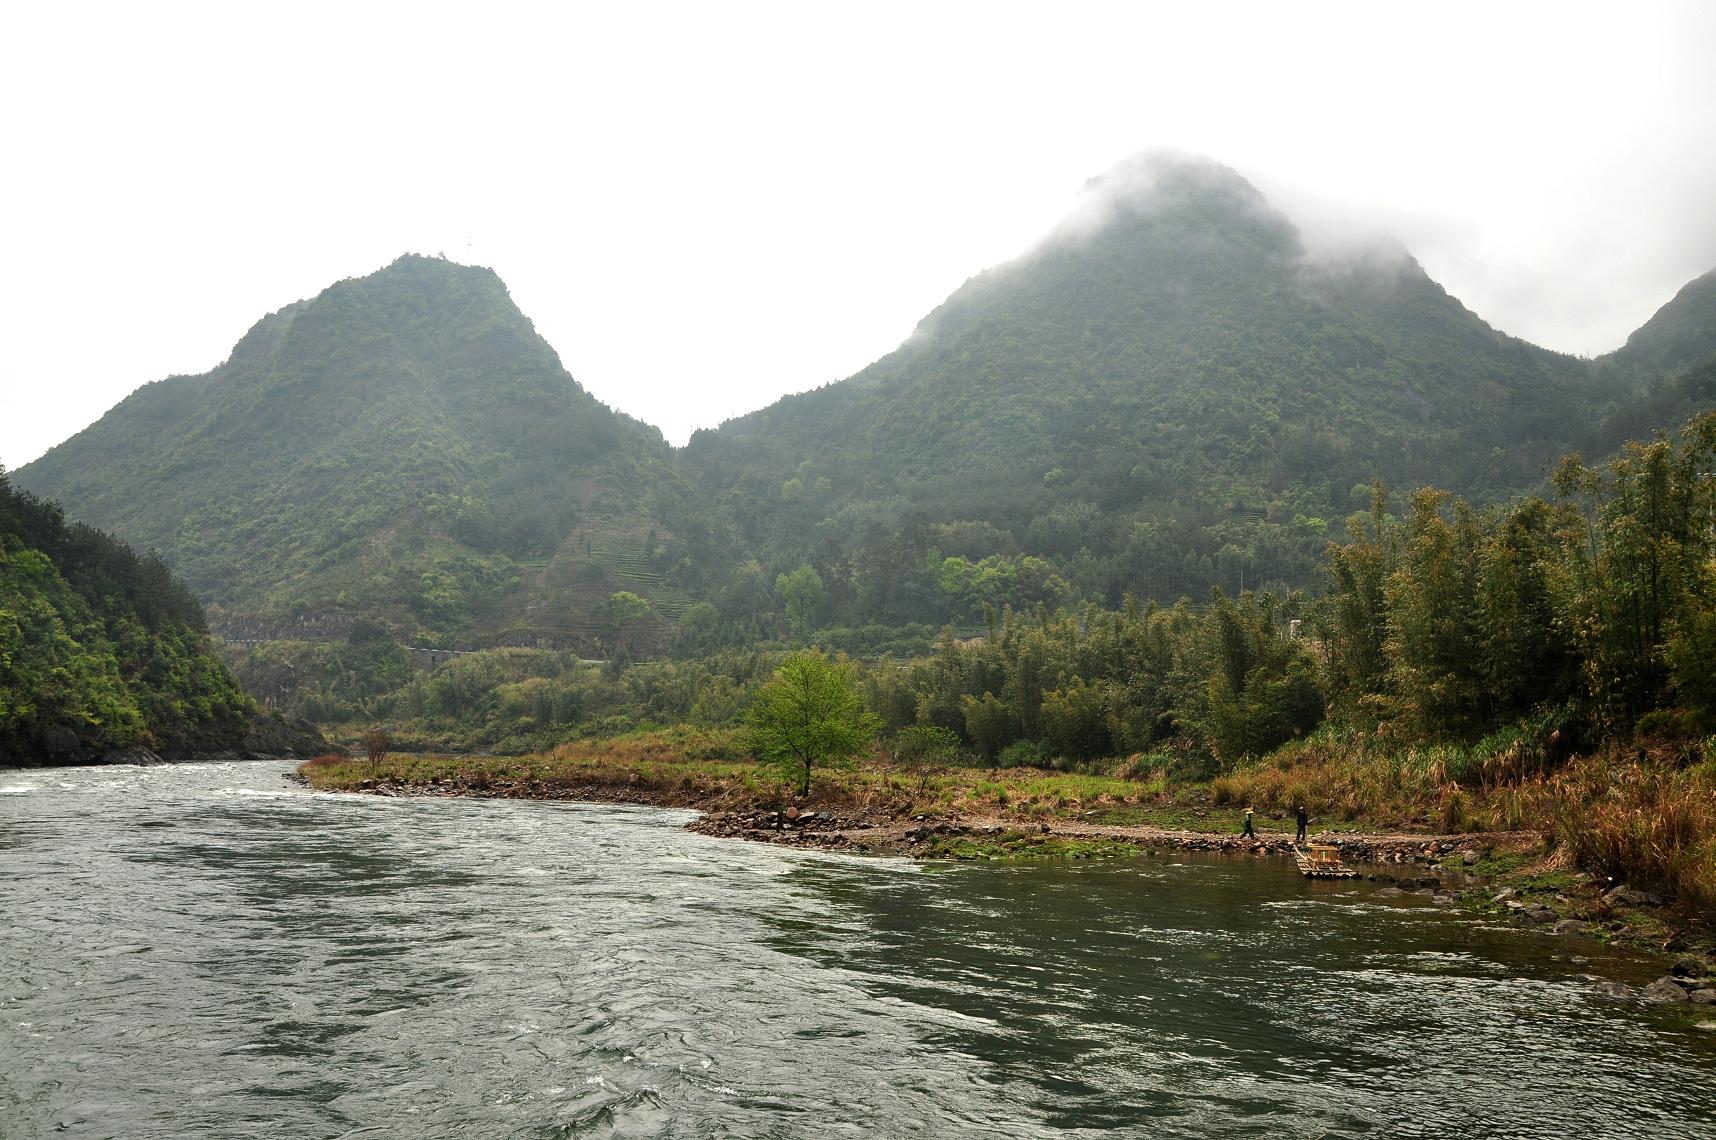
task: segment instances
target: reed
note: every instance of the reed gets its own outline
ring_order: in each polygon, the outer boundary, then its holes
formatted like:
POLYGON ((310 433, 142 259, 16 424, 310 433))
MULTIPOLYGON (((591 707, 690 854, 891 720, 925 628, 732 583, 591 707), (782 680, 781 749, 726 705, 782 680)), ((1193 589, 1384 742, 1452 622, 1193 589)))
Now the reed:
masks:
POLYGON ((1555 838, 1572 850, 1580 862, 1630 885, 1662 894, 1703 926, 1716 921, 1716 785, 1706 765, 1683 769, 1649 760, 1625 760, 1611 754, 1577 760, 1554 779, 1551 791, 1556 807, 1555 838))

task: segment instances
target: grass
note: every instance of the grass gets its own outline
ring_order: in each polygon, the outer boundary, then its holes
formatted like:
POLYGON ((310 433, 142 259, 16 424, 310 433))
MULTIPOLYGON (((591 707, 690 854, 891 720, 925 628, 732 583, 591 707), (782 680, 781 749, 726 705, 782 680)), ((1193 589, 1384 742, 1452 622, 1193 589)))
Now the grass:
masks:
MULTIPOLYGON (((1447 793, 1416 770, 1390 771, 1384 757, 1367 755, 1341 763, 1332 744, 1309 745, 1284 768, 1276 759, 1202 783, 1173 784, 1160 768, 1139 772, 1134 762, 1118 761, 1119 774, 1065 772, 1026 767, 995 769, 952 767, 920 773, 869 762, 852 767, 819 769, 813 776, 812 804, 852 804, 899 813, 991 818, 1029 823, 1054 820, 1239 834, 1245 803, 1257 807, 1254 825, 1261 834, 1292 834, 1292 805, 1304 801, 1319 828, 1337 820, 1421 831, 1444 820, 1439 805, 1447 793)), ((390 755, 375 772, 363 761, 309 763, 303 773, 313 786, 326 789, 355 788, 372 778, 484 791, 500 785, 530 784, 547 793, 592 785, 617 785, 703 797, 720 806, 775 803, 781 794, 780 775, 748 758, 734 731, 680 728, 568 743, 544 753, 515 756, 390 755)), ((1471 822, 1480 806, 1463 807, 1461 823, 1471 822)))
POLYGON ((995 835, 934 837, 929 844, 929 856, 962 860, 1064 860, 1129 858, 1144 855, 1146 848, 1138 843, 1108 838, 1082 839, 1053 836, 1034 832, 1009 831, 995 835))

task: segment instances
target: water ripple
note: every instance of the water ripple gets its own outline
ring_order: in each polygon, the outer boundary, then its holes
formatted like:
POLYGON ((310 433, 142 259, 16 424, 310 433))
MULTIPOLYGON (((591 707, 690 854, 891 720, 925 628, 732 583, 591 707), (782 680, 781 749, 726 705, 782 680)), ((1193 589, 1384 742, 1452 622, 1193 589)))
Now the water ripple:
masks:
MULTIPOLYGON (((1716 1068, 1710 1038, 1590 998, 1590 980, 1558 959, 1565 946, 1378 898, 1361 885, 1327 891, 1259 861, 1160 861, 1046 868, 987 866, 925 876, 913 864, 742 845, 683 833, 685 813, 605 806, 331 797, 290 789, 274 764, 57 771, 53 781, 0 772, 0 898, 8 917, 0 949, 0 1134, 162 1137, 270 1134, 295 1136, 1035 1137, 1091 1128, 1138 1136, 1544 1136, 1572 1118, 1591 1136, 1708 1136, 1716 1114, 1701 1091, 1716 1068)), ((1594 968, 1631 979, 1642 966, 1593 947, 1594 968)))

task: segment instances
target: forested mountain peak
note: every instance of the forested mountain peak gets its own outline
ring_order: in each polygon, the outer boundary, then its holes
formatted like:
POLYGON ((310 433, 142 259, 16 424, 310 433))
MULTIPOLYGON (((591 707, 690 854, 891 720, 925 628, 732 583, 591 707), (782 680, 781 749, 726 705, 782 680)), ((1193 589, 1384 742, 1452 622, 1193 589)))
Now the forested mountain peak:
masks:
POLYGON ((1379 476, 1396 485, 1432 482, 1490 495, 1532 483, 1574 433, 1591 380, 1579 362, 1498 333, 1446 293, 1393 241, 1311 253, 1298 229, 1237 172, 1204 158, 1151 153, 1090 182, 1073 212, 1026 255, 973 277, 923 320, 905 344, 847 381, 796 396, 693 437, 685 457, 728 501, 759 547, 839 575, 855 544, 828 536, 914 524, 919 548, 972 558, 1041 556, 1073 571, 1069 593, 1115 601, 1128 591, 1165 598, 1241 581, 1308 582, 1327 528, 1358 504, 1353 489, 1379 476))
POLYGON ((1285 241, 1294 240, 1292 227, 1283 216, 1272 209, 1258 190, 1233 169, 1207 158, 1168 151, 1149 151, 1130 157, 1109 171, 1087 181, 1072 209, 1050 236, 1049 243, 1087 237, 1103 226, 1128 219, 1174 216, 1202 220, 1213 229, 1232 228, 1236 223, 1259 222, 1277 229, 1285 241))
POLYGON ((1696 414, 1716 406, 1716 273, 1715 269, 1690 282, 1628 338, 1624 346, 1593 363, 1616 404, 1578 440, 1582 451, 1594 456, 1610 455, 1630 439, 1644 439, 1661 430, 1677 428, 1696 414))
POLYGON ((1074 319, 1084 319, 1093 307, 1136 303, 1143 294, 1159 306, 1185 300, 1210 287, 1224 289, 1240 276, 1275 276, 1303 255, 1297 231, 1240 174, 1215 162, 1171 152, 1150 152, 1129 160, 1086 184, 1070 211, 1037 245, 1017 259, 978 274, 921 322, 913 340, 936 335, 956 335, 965 327, 960 318, 986 312, 987 298, 997 290, 1022 290, 1036 303, 1060 306, 1074 319))
POLYGON ((1716 353, 1716 268, 1686 284, 1643 325, 1630 336, 1623 347, 1612 354, 1612 359, 1638 372, 1664 375, 1702 363, 1716 353))
MULTIPOLYGON (((670 451, 658 431, 605 407, 574 381, 492 270, 408 254, 375 273, 342 281, 259 320, 214 371, 145 385, 96 423, 16 473, 16 481, 140 546, 158 548, 216 612, 217 624, 273 628, 310 621, 342 626, 363 615, 404 633, 442 637, 515 622, 532 583, 579 526, 601 519, 616 536, 647 532, 645 499, 670 476, 670 451)), ((578 623, 562 607, 552 624, 563 633, 578 623)))

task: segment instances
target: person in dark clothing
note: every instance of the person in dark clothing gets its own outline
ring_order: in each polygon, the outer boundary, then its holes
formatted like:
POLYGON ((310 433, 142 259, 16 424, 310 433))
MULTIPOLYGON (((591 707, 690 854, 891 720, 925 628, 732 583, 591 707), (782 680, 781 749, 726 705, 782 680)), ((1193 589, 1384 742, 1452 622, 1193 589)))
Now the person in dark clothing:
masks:
POLYGON ((1302 803, 1295 808, 1296 828, 1296 834, 1295 843, 1302 843, 1307 840, 1308 824, 1308 811, 1302 803))
POLYGON ((1253 819, 1254 810, 1252 806, 1248 804, 1244 809, 1243 822, 1241 837, 1247 837, 1256 838, 1256 833, 1254 828, 1253 819))

